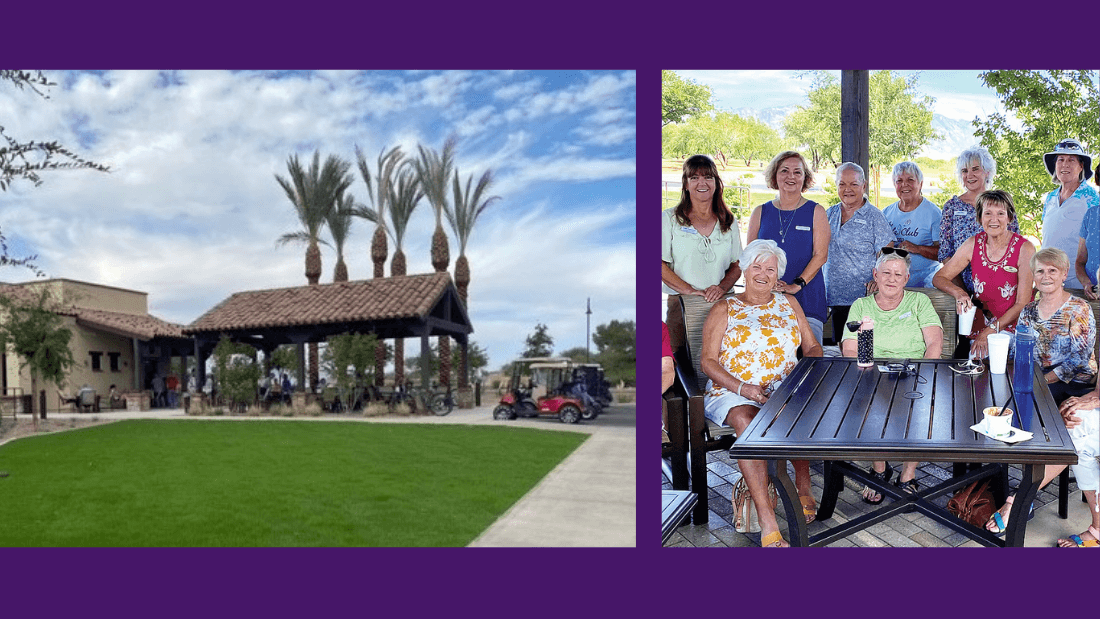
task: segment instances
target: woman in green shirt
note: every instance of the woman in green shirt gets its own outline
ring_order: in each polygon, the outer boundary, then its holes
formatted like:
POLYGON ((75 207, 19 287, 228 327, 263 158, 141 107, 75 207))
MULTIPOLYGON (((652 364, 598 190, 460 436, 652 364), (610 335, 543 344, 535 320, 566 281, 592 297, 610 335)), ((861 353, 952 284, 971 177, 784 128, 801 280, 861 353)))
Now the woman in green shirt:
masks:
MULTIPOLYGON (((854 300, 849 315, 849 320, 871 319, 874 323, 874 357, 895 359, 926 358, 937 358, 941 356, 943 343, 942 328, 938 315, 927 296, 922 293, 904 290, 909 278, 910 258, 906 250, 885 246, 880 251, 871 275, 877 289, 872 295, 854 300)), ((916 462, 905 462, 895 485, 911 492, 919 491, 919 485, 915 480, 916 462)), ((841 345, 841 352, 846 356, 856 357, 857 335, 845 328, 841 345)), ((887 462, 874 462, 869 473, 887 483, 894 472, 887 462)), ((869 488, 863 490, 863 501, 876 505, 883 501, 882 495, 869 488)))

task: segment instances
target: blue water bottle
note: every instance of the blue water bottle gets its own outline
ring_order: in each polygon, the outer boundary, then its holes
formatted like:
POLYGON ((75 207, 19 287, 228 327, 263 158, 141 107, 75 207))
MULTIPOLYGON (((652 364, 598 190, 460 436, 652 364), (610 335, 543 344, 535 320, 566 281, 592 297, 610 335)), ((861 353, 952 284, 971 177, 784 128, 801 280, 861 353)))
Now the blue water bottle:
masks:
POLYGON ((1013 388, 1018 411, 1021 429, 1029 431, 1033 414, 1033 390, 1034 376, 1033 372, 1034 352, 1037 336, 1037 332, 1028 325, 1018 324, 1015 339, 1015 355, 1013 377, 1013 388))

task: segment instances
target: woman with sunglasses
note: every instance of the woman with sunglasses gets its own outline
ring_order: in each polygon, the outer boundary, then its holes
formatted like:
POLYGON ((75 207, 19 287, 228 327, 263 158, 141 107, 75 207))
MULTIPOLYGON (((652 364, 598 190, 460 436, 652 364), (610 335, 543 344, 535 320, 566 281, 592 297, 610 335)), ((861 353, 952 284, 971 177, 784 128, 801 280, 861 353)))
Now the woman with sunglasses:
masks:
MULTIPOLYGON (((922 358, 936 359, 941 356, 943 344, 942 326, 937 313, 928 297, 923 293, 904 290, 910 277, 911 259, 909 252, 900 248, 882 247, 872 270, 872 278, 878 289, 871 295, 855 300, 851 305, 849 317, 854 321, 867 317, 874 321, 873 355, 877 358, 901 359, 922 358)), ((895 485, 904 490, 915 492, 920 488, 914 477, 918 462, 905 462, 895 485)), ((856 357, 857 349, 856 333, 844 329, 841 350, 844 356, 856 357)), ((873 462, 870 474, 886 483, 890 480, 893 470, 887 462, 873 462)), ((871 504, 880 504, 883 499, 882 495, 868 487, 864 487, 862 500, 871 504)))
POLYGON ((739 226, 732 213, 723 201, 723 184, 713 161, 705 155, 695 155, 687 159, 683 166, 681 198, 676 207, 662 212, 662 278, 664 292, 669 295, 667 323, 671 329, 682 331, 682 320, 678 295, 698 295, 712 303, 727 294, 742 274, 738 260, 742 249, 739 226))
POLYGON ((833 337, 838 343, 852 303, 871 292, 872 270, 879 247, 895 245, 897 237, 883 213, 866 199, 866 179, 862 166, 847 161, 836 168, 837 191, 840 202, 828 208, 826 213, 831 233, 828 260, 823 270, 825 280, 827 303, 832 313, 833 337))
POLYGON ((972 358, 980 359, 988 356, 987 336, 1000 331, 1015 331, 1016 321, 1024 307, 1031 301, 1033 293, 1032 271, 1028 266, 1035 251, 1034 245, 1010 229, 1016 222, 1016 211, 1010 194, 1001 190, 992 190, 981 193, 976 200, 976 216, 983 229, 964 242, 933 278, 933 285, 956 298, 956 312, 961 315, 975 305, 968 292, 954 281, 957 276, 970 267, 975 295, 984 311, 976 313, 970 338, 971 342, 970 354, 972 358))

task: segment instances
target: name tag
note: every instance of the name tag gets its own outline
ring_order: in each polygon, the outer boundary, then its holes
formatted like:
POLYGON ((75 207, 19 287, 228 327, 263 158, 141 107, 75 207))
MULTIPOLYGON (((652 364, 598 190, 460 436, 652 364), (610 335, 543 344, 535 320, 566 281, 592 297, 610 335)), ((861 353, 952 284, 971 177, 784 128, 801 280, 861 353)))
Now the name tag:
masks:
POLYGON ((911 310, 906 312, 898 317, 898 320, 903 320, 912 316, 911 310))
POLYGON ((800 231, 811 231, 812 228, 809 226, 796 225, 795 228, 800 231))
POLYGON ((693 234, 698 234, 698 231, 691 227, 686 226, 682 226, 681 229, 682 232, 693 234))
POLYGON ((1010 273, 1014 273, 1018 272, 1018 268, 1010 266, 1005 266, 1004 269, 1005 271, 1010 273))
POLYGON ((954 216, 957 217, 970 216, 970 212, 963 210, 957 210, 954 212, 954 216))

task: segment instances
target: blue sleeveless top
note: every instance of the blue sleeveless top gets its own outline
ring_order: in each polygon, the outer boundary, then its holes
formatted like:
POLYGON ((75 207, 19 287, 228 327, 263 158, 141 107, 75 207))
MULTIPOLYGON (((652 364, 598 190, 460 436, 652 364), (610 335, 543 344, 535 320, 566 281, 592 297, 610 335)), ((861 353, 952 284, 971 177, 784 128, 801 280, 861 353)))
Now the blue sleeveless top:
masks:
MULTIPOLYGON (((813 252, 814 216, 817 203, 809 201, 793 211, 781 211, 769 201, 761 206, 761 214, 758 238, 773 240, 786 253, 787 263, 785 274, 781 279, 788 283, 803 272, 811 259, 813 252)), ((824 322, 827 314, 824 278, 820 270, 803 289, 793 295, 802 307, 806 316, 824 322)))

